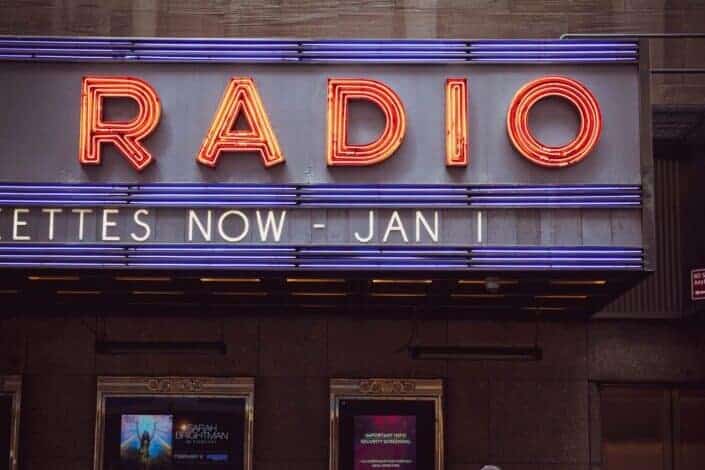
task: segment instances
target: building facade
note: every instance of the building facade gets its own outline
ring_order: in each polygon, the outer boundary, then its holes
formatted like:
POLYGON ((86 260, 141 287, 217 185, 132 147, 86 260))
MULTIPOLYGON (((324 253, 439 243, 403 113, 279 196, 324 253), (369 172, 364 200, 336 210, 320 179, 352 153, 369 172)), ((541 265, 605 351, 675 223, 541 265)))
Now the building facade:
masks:
MULTIPOLYGON (((443 389, 444 468, 468 470, 494 464, 503 470, 698 469, 705 465, 705 328, 701 304, 691 298, 691 270, 705 266, 703 200, 698 188, 705 174, 705 82, 702 74, 683 71, 705 67, 702 36, 645 39, 649 46, 651 104, 653 167, 647 167, 653 182, 654 239, 648 257, 654 271, 629 290, 635 279, 606 280, 620 288, 606 297, 599 294, 605 277, 541 272, 535 277, 505 274, 478 277, 423 271, 308 274, 238 269, 223 272, 200 268, 186 276, 170 270, 79 270, 5 267, 0 275, 0 376, 22 378, 17 469, 89 469, 93 464, 99 377, 238 377, 255 381, 252 462, 255 469, 322 469, 331 466, 331 379, 441 379, 443 389), (538 358, 458 356, 457 352, 490 354, 541 350, 538 358), (451 348, 451 354, 436 359, 418 358, 424 346, 451 348), (518 301, 507 308, 494 309, 501 294, 518 301), (440 302, 454 295, 469 295, 458 305, 440 302), (456 291, 459 280, 470 281, 456 291)), ((0 6, 1 35, 253 38, 556 38, 566 33, 699 33, 705 23, 705 4, 696 1, 658 2, 624 1, 558 3, 544 2, 390 2, 234 3, 116 2, 112 4, 19 2, 0 6)), ((3 128, 23 116, 2 113, 3 128)), ((0 67, 7 72, 16 62, 2 62, 0 67)), ((46 75, 62 66, 46 65, 46 75)), ((3 166, 12 155, 2 151, 3 166)), ((560 233, 560 219, 550 229, 560 233)))

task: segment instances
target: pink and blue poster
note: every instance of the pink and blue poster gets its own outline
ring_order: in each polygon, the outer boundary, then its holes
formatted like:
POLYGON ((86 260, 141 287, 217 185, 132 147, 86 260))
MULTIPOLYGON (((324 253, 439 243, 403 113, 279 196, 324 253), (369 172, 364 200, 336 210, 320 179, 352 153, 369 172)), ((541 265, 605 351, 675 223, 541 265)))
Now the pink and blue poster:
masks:
POLYGON ((354 470, 416 470, 417 451, 416 434, 416 416, 370 415, 362 415, 354 417, 354 470))

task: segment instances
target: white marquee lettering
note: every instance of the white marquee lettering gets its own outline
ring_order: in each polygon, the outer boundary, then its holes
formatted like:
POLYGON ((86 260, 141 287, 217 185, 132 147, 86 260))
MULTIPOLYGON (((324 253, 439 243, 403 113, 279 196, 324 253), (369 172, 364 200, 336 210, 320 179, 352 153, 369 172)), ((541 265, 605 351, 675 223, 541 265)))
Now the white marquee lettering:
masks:
POLYGON ((136 241, 141 242, 145 241, 149 239, 151 235, 151 226, 139 217, 143 215, 148 217, 150 212, 146 209, 139 209, 133 214, 133 218, 134 222, 138 225, 144 230, 144 234, 140 236, 136 235, 134 232, 130 234, 132 239, 136 241))
POLYGON ((393 211, 392 215, 389 220, 383 238, 383 242, 386 243, 389 237, 392 232, 399 232, 404 242, 408 242, 408 237, 405 228, 401 219, 399 215, 398 211, 393 211))
POLYGON ((20 235, 20 227, 27 226, 27 221, 23 219, 20 219, 20 214, 29 214, 31 209, 21 208, 15 208, 13 215, 13 240, 20 241, 27 241, 31 240, 31 236, 27 235, 20 235))
POLYGON ((41 211, 49 215, 48 238, 50 241, 54 239, 54 227, 55 215, 58 213, 62 213, 64 209, 56 208, 45 208, 41 211))
POLYGON ((244 239, 247 235, 249 231, 249 220, 243 212, 238 210, 230 210, 223 213, 218 220, 218 230, 220 237, 229 242, 235 243, 244 239), (240 218, 243 224, 243 228, 240 234, 235 236, 232 236, 226 233, 224 228, 226 220, 232 216, 236 216, 240 218))
POLYGON ((120 241, 120 235, 109 235, 109 229, 117 226, 117 222, 109 217, 113 215, 118 215, 120 211, 119 209, 103 209, 102 224, 102 234, 101 239, 104 241, 120 241))
POLYGON ((366 237, 361 236, 358 232, 354 232, 354 236, 357 241, 363 243, 367 243, 371 241, 373 237, 374 233, 374 211, 370 210, 368 213, 368 233, 366 237))
POLYGON ((193 241, 193 233, 194 225, 197 227, 205 241, 211 241, 212 227, 212 211, 210 210, 207 211, 207 215, 206 226, 204 227, 195 210, 189 210, 188 221, 188 241, 193 241))
POLYGON ((78 208, 76 209, 72 209, 72 213, 78 214, 79 220, 78 234, 79 241, 83 241, 84 237, 84 227, 85 215, 93 212, 93 209, 78 208))
POLYGON ((423 226, 424 229, 433 242, 439 242, 439 222, 438 211, 433 211, 433 227, 432 229, 428 221, 424 216, 422 211, 415 211, 415 241, 418 242, 421 240, 421 227, 423 226))
POLYGON ((260 236, 261 241, 268 241, 269 233, 271 229, 275 243, 280 241, 283 228, 287 212, 285 210, 280 212, 279 221, 276 221, 273 211, 267 211, 266 222, 263 222, 260 210, 256 210, 256 215, 260 236))

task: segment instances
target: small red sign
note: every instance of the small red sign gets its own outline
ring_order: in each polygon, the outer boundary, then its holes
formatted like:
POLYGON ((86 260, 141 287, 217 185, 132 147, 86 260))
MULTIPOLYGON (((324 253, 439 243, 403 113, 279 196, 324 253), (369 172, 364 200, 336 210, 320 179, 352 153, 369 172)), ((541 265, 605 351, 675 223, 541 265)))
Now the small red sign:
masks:
POLYGON ((705 300, 705 269, 696 269, 691 271, 691 297, 693 301, 705 300))

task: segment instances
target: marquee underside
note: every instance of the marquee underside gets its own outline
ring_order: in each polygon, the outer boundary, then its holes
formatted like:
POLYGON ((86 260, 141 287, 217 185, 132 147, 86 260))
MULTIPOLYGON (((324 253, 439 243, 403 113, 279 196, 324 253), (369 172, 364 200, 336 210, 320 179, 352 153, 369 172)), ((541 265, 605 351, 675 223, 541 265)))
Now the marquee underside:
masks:
POLYGON ((590 316, 643 278, 644 273, 589 270, 524 271, 506 272, 489 271, 457 272, 438 271, 409 273, 349 272, 315 271, 291 274, 256 271, 182 271, 176 272, 154 271, 127 272, 84 270, 25 270, 4 271, 1 277, 0 299, 6 312, 18 312, 112 314, 141 313, 155 315, 162 313, 243 314, 262 312, 287 314, 305 310, 331 314, 339 313, 396 315, 414 312, 437 316, 457 316, 477 318, 530 318, 539 317, 553 318, 590 316))

